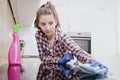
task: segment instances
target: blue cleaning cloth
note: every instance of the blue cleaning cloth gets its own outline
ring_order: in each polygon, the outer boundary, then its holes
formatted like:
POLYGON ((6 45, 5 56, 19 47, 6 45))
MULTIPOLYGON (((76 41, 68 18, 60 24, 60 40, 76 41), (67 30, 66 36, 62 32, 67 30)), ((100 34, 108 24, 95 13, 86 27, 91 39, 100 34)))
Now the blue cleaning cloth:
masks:
POLYGON ((74 71, 74 69, 71 69, 66 66, 67 65, 58 64, 58 68, 64 72, 67 76, 69 76, 73 75, 74 71))
POLYGON ((101 70, 102 69, 105 68, 107 72, 108 68, 96 60, 94 59, 90 59, 92 60, 89 60, 88 64, 90 64, 90 66, 94 67, 99 66, 101 70))
POLYGON ((59 59, 58 62, 58 64, 65 64, 69 61, 73 59, 74 59, 74 55, 71 53, 67 53, 64 57, 59 59))
POLYGON ((73 70, 74 68, 76 72, 76 70, 80 70, 84 73, 91 74, 91 75, 100 74, 106 75, 108 72, 109 71, 105 68, 101 68, 100 66, 94 66, 94 67, 90 65, 92 64, 87 63, 89 64, 83 64, 79 61, 78 61, 76 57, 74 55, 74 60, 70 60, 70 61, 66 63, 71 66, 72 66, 73 70))

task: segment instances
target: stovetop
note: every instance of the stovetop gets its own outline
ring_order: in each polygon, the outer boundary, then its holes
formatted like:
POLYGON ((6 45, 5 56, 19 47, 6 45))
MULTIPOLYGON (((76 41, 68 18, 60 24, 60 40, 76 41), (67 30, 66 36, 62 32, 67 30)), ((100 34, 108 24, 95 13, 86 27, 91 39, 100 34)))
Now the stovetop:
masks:
POLYGON ((22 63, 24 64, 13 66, 11 66, 7 64, 2 65, 0 68, 0 80, 114 80, 112 79, 109 78, 109 79, 103 75, 91 75, 83 73, 80 71, 76 72, 68 66, 64 65, 52 64, 32 63, 22 63))

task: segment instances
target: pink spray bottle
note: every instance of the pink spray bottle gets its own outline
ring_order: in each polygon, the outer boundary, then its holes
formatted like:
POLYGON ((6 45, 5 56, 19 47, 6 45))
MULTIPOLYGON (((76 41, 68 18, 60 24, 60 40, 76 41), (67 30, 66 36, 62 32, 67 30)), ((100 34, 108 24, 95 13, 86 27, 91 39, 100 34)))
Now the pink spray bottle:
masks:
POLYGON ((20 65, 20 41, 18 32, 22 26, 21 24, 15 24, 13 27, 13 41, 9 49, 8 56, 8 61, 9 65, 20 65))

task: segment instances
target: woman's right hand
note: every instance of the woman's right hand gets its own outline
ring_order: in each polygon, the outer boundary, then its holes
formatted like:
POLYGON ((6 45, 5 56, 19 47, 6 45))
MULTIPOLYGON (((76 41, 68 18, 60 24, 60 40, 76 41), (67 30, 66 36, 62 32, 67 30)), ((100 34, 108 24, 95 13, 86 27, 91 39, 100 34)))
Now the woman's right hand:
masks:
POLYGON ((69 61, 73 59, 74 59, 74 55, 71 53, 67 53, 64 57, 59 59, 58 62, 58 64, 65 64, 69 61))

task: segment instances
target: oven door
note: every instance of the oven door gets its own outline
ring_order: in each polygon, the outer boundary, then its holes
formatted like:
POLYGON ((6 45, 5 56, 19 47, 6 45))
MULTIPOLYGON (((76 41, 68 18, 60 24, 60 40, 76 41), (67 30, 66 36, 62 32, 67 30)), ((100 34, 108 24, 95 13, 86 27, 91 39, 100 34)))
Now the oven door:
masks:
POLYGON ((91 54, 91 38, 89 37, 71 37, 75 42, 76 43, 84 50, 90 54, 91 54))

